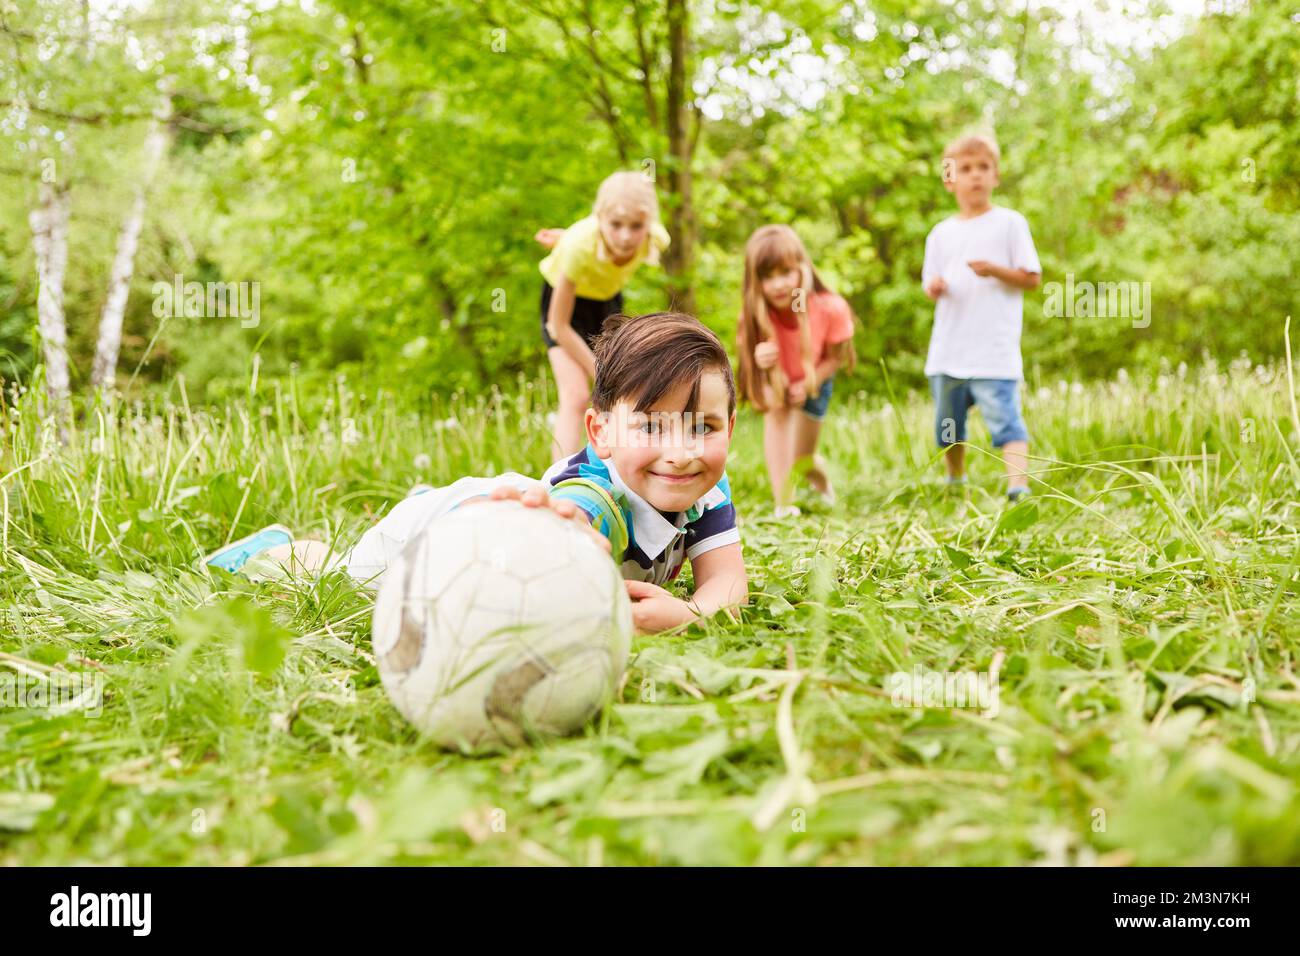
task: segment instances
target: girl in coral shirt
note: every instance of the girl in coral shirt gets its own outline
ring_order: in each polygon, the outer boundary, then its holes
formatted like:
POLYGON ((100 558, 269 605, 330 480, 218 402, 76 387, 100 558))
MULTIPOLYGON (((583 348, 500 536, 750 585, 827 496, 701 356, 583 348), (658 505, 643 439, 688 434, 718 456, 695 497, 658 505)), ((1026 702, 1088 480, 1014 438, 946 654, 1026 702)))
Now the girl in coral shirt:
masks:
POLYGON ((783 225, 766 225, 754 232, 746 246, 742 312, 737 331, 738 383, 741 396, 763 414, 765 456, 778 517, 796 516, 800 511, 793 503, 792 474, 802 471, 815 491, 829 503, 834 503, 834 492, 822 458, 815 451, 832 392, 835 373, 841 367, 852 368, 855 358, 853 347, 854 316, 846 300, 828 289, 817 274, 803 244, 792 229, 783 225))

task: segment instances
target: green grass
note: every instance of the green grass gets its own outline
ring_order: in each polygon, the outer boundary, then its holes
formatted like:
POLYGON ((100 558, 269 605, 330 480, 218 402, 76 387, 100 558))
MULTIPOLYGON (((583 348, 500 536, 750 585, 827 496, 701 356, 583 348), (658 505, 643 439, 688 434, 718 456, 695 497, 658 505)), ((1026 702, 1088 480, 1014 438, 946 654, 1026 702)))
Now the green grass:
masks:
POLYGON ((88 409, 61 449, 29 396, 4 395, 6 434, 0 459, 0 671, 44 676, 61 670, 102 674, 107 692, 102 715, 0 707, 0 864, 567 863, 1011 864, 1015 863, 1276 864, 1300 862, 1300 531, 1300 469, 1285 370, 1237 366, 1151 380, 1026 389, 1036 466, 1035 499, 1010 509, 982 427, 972 433, 970 488, 956 495, 942 488, 925 399, 915 394, 895 406, 837 393, 824 438, 842 500, 787 524, 773 520, 756 419, 743 412, 730 466, 751 578, 752 602, 738 624, 711 623, 672 637, 639 637, 619 701, 582 735, 493 757, 467 758, 423 744, 387 701, 370 658, 368 600, 339 576, 262 586, 193 569, 200 552, 271 521, 346 542, 415 482, 546 466, 546 385, 520 382, 508 392, 409 411, 340 383, 310 403, 293 382, 267 387, 235 407, 192 409, 180 385, 150 404, 88 409), (886 676, 914 669, 999 672, 999 712, 894 706, 886 676))

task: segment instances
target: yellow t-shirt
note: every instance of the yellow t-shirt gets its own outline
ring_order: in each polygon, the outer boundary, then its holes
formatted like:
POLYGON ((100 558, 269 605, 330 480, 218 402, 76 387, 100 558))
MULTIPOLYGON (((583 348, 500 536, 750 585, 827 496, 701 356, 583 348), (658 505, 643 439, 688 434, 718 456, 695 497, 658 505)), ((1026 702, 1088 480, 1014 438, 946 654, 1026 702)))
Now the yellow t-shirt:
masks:
POLYGON ((567 229, 549 255, 540 262, 539 269, 550 285, 555 287, 563 276, 574 282, 576 295, 583 298, 605 301, 611 299, 620 292, 643 261, 658 262, 658 253, 669 245, 670 237, 661 222, 652 223, 646 239, 634 257, 621 266, 610 261, 601 237, 597 217, 592 215, 577 222, 567 229))

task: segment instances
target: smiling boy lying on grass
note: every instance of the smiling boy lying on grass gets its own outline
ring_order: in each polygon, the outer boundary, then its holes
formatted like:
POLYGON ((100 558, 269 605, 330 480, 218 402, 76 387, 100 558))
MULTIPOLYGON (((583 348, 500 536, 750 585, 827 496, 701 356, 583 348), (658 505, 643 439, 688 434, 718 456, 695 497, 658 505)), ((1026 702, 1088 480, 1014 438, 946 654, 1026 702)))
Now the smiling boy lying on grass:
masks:
POLYGON ((539 480, 511 472, 489 478, 465 477, 446 487, 418 491, 399 503, 345 554, 336 554, 323 542, 295 540, 287 528, 275 524, 208 555, 206 564, 239 573, 251 558, 268 570, 316 571, 341 567, 373 588, 410 539, 438 518, 459 507, 481 501, 515 499, 530 507, 546 507, 586 527, 621 567, 639 632, 664 632, 747 602, 747 577, 725 464, 736 420, 735 388, 728 356, 718 337, 691 315, 669 312, 609 319, 595 344, 596 372, 591 404, 585 415, 586 448, 553 464, 539 480), (675 579, 689 559, 697 590, 684 601, 661 586, 675 579))

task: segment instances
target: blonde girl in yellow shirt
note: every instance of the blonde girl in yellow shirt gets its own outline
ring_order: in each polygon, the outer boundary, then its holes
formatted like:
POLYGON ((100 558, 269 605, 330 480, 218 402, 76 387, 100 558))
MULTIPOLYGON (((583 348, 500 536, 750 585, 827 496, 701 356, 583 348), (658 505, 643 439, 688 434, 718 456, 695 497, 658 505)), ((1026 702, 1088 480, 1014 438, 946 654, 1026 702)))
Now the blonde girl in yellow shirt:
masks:
POLYGON ((642 172, 626 171, 613 173, 599 186, 592 214, 564 230, 544 229, 537 233, 537 241, 554 249, 538 266, 544 278, 540 306, 543 337, 560 396, 555 426, 556 459, 575 454, 585 446, 584 415, 590 400, 590 382, 595 376, 595 361, 591 346, 606 318, 623 311, 622 289, 642 262, 658 265, 660 252, 669 245, 669 236, 659 220, 658 202, 653 184, 642 172))

